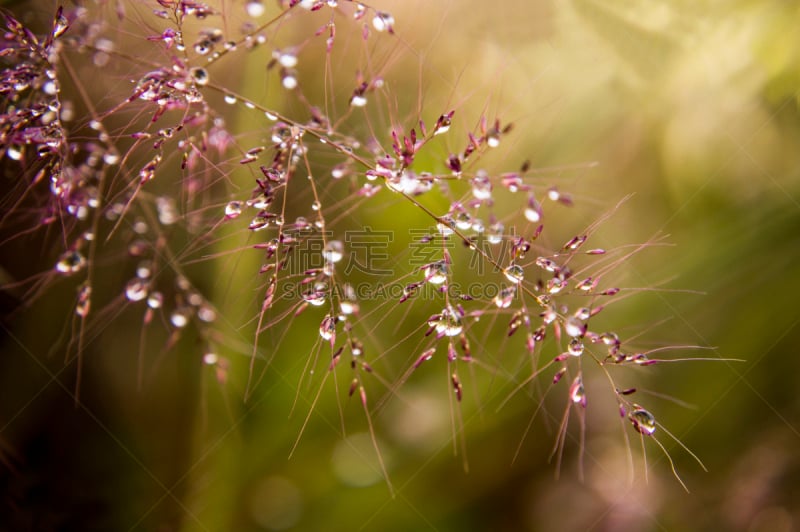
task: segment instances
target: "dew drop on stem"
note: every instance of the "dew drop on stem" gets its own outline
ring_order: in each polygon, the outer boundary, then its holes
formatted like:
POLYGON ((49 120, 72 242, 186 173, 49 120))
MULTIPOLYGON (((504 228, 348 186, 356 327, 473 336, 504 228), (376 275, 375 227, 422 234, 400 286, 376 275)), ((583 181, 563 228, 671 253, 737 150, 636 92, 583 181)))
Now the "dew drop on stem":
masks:
POLYGON ((450 337, 455 336, 461 333, 463 329, 460 317, 455 309, 449 306, 442 310, 440 314, 432 316, 428 322, 429 326, 434 327, 437 335, 450 337))
POLYGON ((492 148, 498 147, 500 143, 500 132, 496 129, 492 129, 487 133, 486 140, 488 146, 492 148))
POLYGON ((293 69, 283 69, 281 73, 281 82, 283 87, 287 90, 292 90, 297 88, 298 84, 297 71, 293 69))
POLYGON ((523 268, 519 265, 515 264, 511 264, 506 268, 504 270, 504 274, 507 279, 511 282, 516 283, 521 283, 524 278, 524 272, 523 268))
POLYGON ((152 261, 148 260, 140 261, 136 268, 136 276, 141 279, 145 280, 150 278, 153 273, 153 266, 152 261))
POLYGON ((635 405, 635 409, 630 412, 628 416, 635 430, 645 435, 652 435, 656 429, 656 421, 653 415, 645 409, 635 405))
POLYGON ((187 326, 189 322, 190 312, 191 314, 190 308, 186 307, 179 307, 172 312, 170 316, 170 321, 173 326, 178 329, 183 328, 187 326))
POLYGON ((472 218, 468 213, 464 212, 459 212, 455 217, 454 222, 457 228, 461 230, 468 230, 472 228, 472 218))
POLYGON ((296 66, 298 62, 298 59, 295 53, 287 50, 284 51, 278 50, 273 51, 273 56, 278 62, 282 67, 288 68, 292 68, 296 66))
POLYGON ((394 22, 395 22, 393 17, 390 13, 379 11, 374 15, 372 22, 374 28, 379 32, 387 31, 392 33, 394 22))
POLYGON ((326 301, 327 291, 327 286, 323 283, 317 283, 313 289, 309 291, 304 293, 302 297, 304 301, 314 306, 319 306, 323 305, 326 301))
POLYGON ((81 317, 86 317, 90 311, 91 301, 91 294, 92 290, 87 281, 81 284, 78 290, 77 302, 75 308, 75 313, 81 317))
POLYGON ((265 13, 265 8, 261 0, 251 0, 246 3, 245 8, 248 15, 253 18, 257 18, 261 16, 265 13))
POLYGON ((568 336, 575 338, 582 337, 586 334, 587 326, 582 320, 575 316, 571 316, 565 320, 565 330, 568 336))
POLYGON ((322 321, 319 328, 319 333, 321 337, 325 340, 330 340, 334 339, 335 335, 336 319, 328 314, 322 321))
POLYGON ((503 238, 504 226, 501 222, 494 222, 489 225, 487 232, 487 239, 490 244, 500 244, 503 238))
POLYGON ((203 86, 208 84, 209 80, 209 75, 207 70, 203 68, 199 67, 195 67, 190 70, 191 77, 197 85, 203 86))
POLYGON ((491 181, 485 170, 479 170, 478 171, 471 181, 473 196, 479 200, 489 200, 492 196, 492 186, 491 181))
POLYGON ((66 31, 69 26, 69 22, 67 18, 63 15, 60 7, 55 20, 52 32, 52 38, 54 39, 59 37, 66 31))
POLYGON ((577 357, 583 354, 584 350, 584 345, 582 341, 578 338, 572 338, 568 345, 568 351, 570 355, 577 357))
POLYGON ((202 39, 194 44, 194 51, 199 55, 204 55, 208 54, 211 50, 213 46, 211 42, 205 39, 202 39))
POLYGON ((226 219, 232 219, 236 218, 240 215, 242 211, 243 205, 241 201, 231 201, 226 205, 225 210, 225 215, 226 219))
POLYGON ((22 157, 22 149, 18 146, 10 145, 6 151, 6 155, 11 159, 15 161, 20 161, 22 157))
POLYGON ((365 15, 367 7, 362 3, 357 1, 353 16, 357 20, 361 19, 365 15))
POLYGON ((211 323, 215 321, 217 317, 216 311, 212 307, 207 304, 201 304, 197 311, 197 318, 206 323, 211 323))
POLYGON ((152 309, 156 309, 160 308, 163 304, 163 294, 160 292, 151 292, 147 299, 147 303, 148 307, 152 309))
POLYGON ((350 100, 350 105, 354 107, 362 107, 366 106, 367 102, 367 98, 362 94, 354 94, 350 100))
POLYGON ((337 240, 328 241, 323 250, 323 256, 327 262, 332 263, 336 263, 342 260, 344 253, 344 247, 341 241, 337 240))
POLYGON ((447 237, 455 233, 453 229, 454 223, 453 219, 448 215, 446 215, 441 217, 439 222, 437 222, 437 228, 440 233, 443 237, 447 237))
POLYGON ((55 269, 60 273, 68 275, 75 273, 83 269, 86 265, 86 259, 78 250, 70 250, 63 254, 56 264, 55 269))
POLYGON ((128 300, 132 302, 137 302, 147 298, 148 289, 147 282, 138 277, 135 277, 126 284, 125 295, 128 300))
POLYGON ((536 223, 540 222, 542 218, 542 211, 541 206, 537 200, 532 196, 530 196, 528 202, 527 206, 524 212, 526 219, 531 222, 536 223))
POLYGON ((425 280, 433 284, 442 284, 447 280, 448 268, 446 261, 442 260, 427 265, 424 270, 425 280))
POLYGON ((585 389, 583 384, 582 377, 579 375, 574 379, 569 392, 571 401, 575 404, 585 407, 587 403, 585 389))
POLYGON ((509 308, 516 294, 516 284, 511 286, 502 288, 499 293, 494 297, 494 302, 497 307, 502 309, 509 308))

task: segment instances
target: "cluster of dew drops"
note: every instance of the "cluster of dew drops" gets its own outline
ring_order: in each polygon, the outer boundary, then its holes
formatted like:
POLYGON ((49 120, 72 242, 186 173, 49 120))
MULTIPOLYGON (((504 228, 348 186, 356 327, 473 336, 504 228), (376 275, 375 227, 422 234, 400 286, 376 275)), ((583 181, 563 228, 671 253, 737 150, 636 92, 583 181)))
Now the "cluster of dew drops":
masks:
MULTIPOLYGON (((557 254, 524 260, 544 228, 545 210, 532 185, 526 182, 525 171, 492 175, 484 170, 467 171, 481 153, 498 147, 511 126, 483 119, 477 130, 468 134, 463 151, 450 155, 443 163, 449 172, 445 174, 415 170, 414 158, 435 137, 449 133, 455 112, 442 113, 430 131, 422 120, 407 132, 395 127, 391 152, 368 148, 355 140, 330 139, 327 118, 317 116, 309 123, 294 122, 266 108, 264 114, 272 123, 270 138, 273 150, 258 146, 245 150, 240 164, 258 163, 268 153, 274 153, 273 159, 259 166, 260 173, 250 197, 231 200, 223 208, 223 220, 236 221, 248 208, 255 211, 246 228, 253 232, 274 228, 278 236, 255 246, 267 255, 261 274, 269 274, 263 309, 271 305, 282 264, 276 257, 287 254, 298 242, 293 233, 326 229, 322 206, 316 199, 311 207, 313 223, 299 216, 288 231, 282 213, 270 209, 278 192, 286 194, 288 177, 309 149, 303 138, 309 134, 344 157, 330 169, 329 178, 336 180, 356 176, 359 181, 358 198, 372 198, 384 189, 415 203, 438 186, 454 188, 460 183, 468 183, 469 199, 452 203, 448 212, 433 218, 438 233, 427 240, 458 238, 476 253, 482 253, 474 241, 481 237, 492 246, 511 241, 509 256, 495 261, 506 284, 491 301, 500 312, 527 298, 534 303, 539 314, 533 318, 525 305, 512 313, 507 328, 508 337, 526 329, 526 348, 532 355, 550 330, 559 342, 566 335, 567 350, 548 363, 560 365, 552 379, 555 385, 567 371, 567 360, 580 358, 586 350, 585 341, 606 346, 608 353, 603 363, 648 365, 655 362, 642 354, 625 353, 616 334, 590 332, 588 323, 603 307, 580 307, 572 312, 556 301, 561 293, 585 294, 594 297, 612 297, 618 288, 599 289, 599 278, 573 279, 571 268, 558 258, 572 259, 587 239, 587 235, 574 236, 557 254), (498 184, 511 194, 523 193, 522 216, 535 227, 531 238, 507 234, 504 224, 492 213, 494 190, 498 184), (365 159, 370 165, 360 173, 354 167, 365 159), (542 276, 529 281, 533 267, 542 276)), ((163 159, 163 148, 179 129, 191 126, 208 127, 206 143, 224 153, 233 143, 221 119, 212 117, 202 91, 212 78, 205 65, 186 65, 178 60, 173 66, 154 70, 139 78, 130 100, 156 105, 153 124, 168 110, 187 109, 187 118, 175 126, 136 134, 135 139, 152 141, 156 153, 139 171, 135 184, 142 187, 155 178, 163 159)), ((454 338, 462 351, 461 360, 472 359, 468 339, 469 319, 478 319, 486 309, 466 310, 470 300, 453 301, 445 296, 454 268, 452 257, 443 248, 442 257, 420 268, 420 279, 405 286, 401 303, 412 299, 423 284, 437 287, 446 299, 444 307, 428 319, 425 335, 447 343, 449 361, 456 361, 454 338)), ((107 220, 114 222, 125 214, 127 200, 103 206, 95 188, 78 178, 88 170, 99 173, 119 163, 119 156, 101 122, 90 123, 101 141, 88 150, 81 167, 58 166, 51 189, 58 200, 70 199, 66 211, 79 220, 87 220, 91 209, 104 208, 107 220)), ((308 272, 300 284, 308 287, 302 294, 302 307, 323 307, 336 289, 337 312, 328 312, 320 322, 319 335, 334 348, 339 324, 359 314, 359 304, 351 285, 337 280, 336 266, 348 252, 340 240, 327 240, 321 252, 325 266, 308 272)), ((134 237, 127 248, 130 256, 139 259, 134 276, 124 285, 124 298, 131 303, 146 302, 146 322, 164 306, 164 293, 153 288, 155 263, 153 241, 159 233, 140 218, 133 223, 134 237)), ((177 274, 174 282, 175 303, 168 320, 175 329, 185 328, 194 316, 206 324, 216 320, 216 311, 184 275, 177 274)), ((200 30, 192 48, 195 56, 213 62, 242 46, 253 48, 268 42, 263 33, 247 34, 242 43, 226 40, 220 29, 200 30)), ((86 270, 88 260, 83 249, 94 240, 94 232, 87 230, 59 257, 54 270, 65 277, 86 270)), ((632 390, 616 390, 621 412, 642 435, 655 433, 657 421, 647 410, 624 399, 632 390)), ((280 70, 281 86, 291 92, 299 86, 297 50, 285 48, 272 51, 272 61, 280 70)), ((355 1, 354 18, 359 21, 372 11, 371 26, 377 32, 394 33, 394 17, 355 1)), ((155 198, 158 223, 166 227, 182 220, 174 197, 162 196, 155 198)), ((380 90, 384 80, 359 81, 348 102, 351 108, 367 107, 369 91, 380 90)), ((169 49, 185 50, 183 35, 172 27, 151 38, 169 49)), ((84 319, 90 312, 91 285, 86 281, 79 286, 75 312, 84 319)), ((204 19, 214 12, 199 2, 162 2, 172 8, 180 3, 184 14, 204 19)), ((580 370, 569 388, 569 399, 583 408, 587 402, 580 370)), ((310 10, 338 7, 339 1, 292 1, 288 4, 310 10)), ((199 164, 199 156, 182 139, 178 147, 184 152, 183 167, 199 164)), ((246 2, 246 13, 255 20, 265 15, 266 9, 260 0, 246 2)), ((570 198, 552 187, 541 196, 555 203, 571 205, 570 198)), ((256 103, 227 93, 223 101, 253 109, 260 108, 256 103)), ((94 38, 93 49, 108 55, 112 43, 94 38)), ((423 351, 413 368, 434 357, 435 347, 423 351)), ((364 347, 348 334, 353 355, 361 355, 364 347)), ((20 147, 10 146, 6 154, 15 161, 22 158, 20 147)), ((215 365, 221 361, 214 353, 207 353, 205 363, 215 365)), ((454 372, 453 387, 460 400, 462 385, 454 372)), ((604 249, 591 249, 586 255, 605 255, 604 249)), ((334 33, 331 27, 327 39, 328 47, 333 46, 334 33)), ((162 11, 161 18, 171 18, 175 12, 162 11)), ((66 30, 62 21, 57 37, 66 30)))
MULTIPOLYGON (((513 171, 495 177, 480 168, 469 176, 464 170, 469 159, 483 150, 497 148, 511 128, 496 121, 490 125, 484 118, 478 132, 469 134, 465 149, 460 153, 450 155, 444 164, 451 172, 444 179, 468 181, 471 198, 464 203, 454 202, 449 211, 435 220, 439 238, 458 238, 469 244, 478 235, 494 246, 512 239, 510 261, 500 272, 509 285, 502 287, 492 301, 498 310, 509 309, 525 290, 539 307, 540 325, 534 328, 529 310, 525 306, 512 314, 507 330, 510 337, 520 328, 527 329, 526 347, 532 353, 544 341, 549 327, 560 341, 563 331, 568 339, 566 351, 554 358, 552 362, 564 362, 571 357, 580 358, 585 350, 585 341, 606 346, 609 352, 605 360, 618 364, 648 365, 654 362, 642 354, 623 354, 619 340, 615 333, 596 333, 588 330, 588 321, 604 307, 581 307, 571 313, 555 301, 559 294, 565 292, 611 297, 619 292, 618 288, 598 289, 599 278, 573 279, 570 267, 556 263, 559 255, 571 258, 587 240, 587 235, 578 235, 566 242, 560 252, 551 257, 539 256, 532 265, 550 276, 526 284, 524 258, 531 247, 531 241, 506 234, 504 224, 491 213, 494 186, 497 182, 508 191, 526 195, 521 211, 525 219, 536 227, 532 241, 543 231, 544 207, 522 174, 513 171), (489 221, 485 224, 478 213, 483 206, 489 209, 489 221)), ((417 198, 434 189, 442 177, 430 172, 417 172, 411 168, 415 156, 431 138, 449 133, 454 115, 452 111, 440 116, 430 132, 421 120, 418 134, 413 128, 407 136, 401 131, 393 131, 393 155, 377 150, 371 153, 371 166, 362 173, 364 181, 358 195, 368 198, 374 196, 383 188, 407 197, 417 198)), ((283 215, 267 210, 273 198, 271 184, 285 184, 285 177, 279 169, 261 166, 264 178, 249 200, 232 200, 225 207, 225 220, 237 219, 246 208, 258 209, 248 226, 253 232, 284 225, 283 215)), ((448 359, 456 359, 449 339, 459 338, 464 360, 472 359, 465 328, 466 318, 479 318, 482 311, 466 311, 461 303, 447 301, 443 309, 428 318, 426 335, 448 340, 448 359)), ((308 273, 303 283, 311 288, 302 293, 303 305, 318 307, 326 305, 336 283, 334 276, 335 266, 346 254, 342 241, 329 239, 322 250, 325 267, 308 273)), ((337 324, 358 313, 358 303, 351 285, 343 282, 337 293, 339 312, 328 312, 320 322, 319 336, 335 348, 337 324)), ((445 294, 451 274, 452 259, 445 250, 442 258, 420 268, 422 278, 405 286, 400 303, 412 299, 422 284, 437 286, 445 294)), ((656 431, 655 419, 648 411, 623 399, 635 389, 617 390, 621 414, 626 415, 638 432, 649 435, 656 431)), ((272 142, 297 157, 306 149, 299 141, 306 132, 305 128, 279 121, 273 128, 272 142)), ((296 66, 298 59, 292 50, 276 50, 272 55, 282 69, 282 84, 288 91, 297 87, 296 66)), ((587 402, 580 370, 569 388, 569 399, 584 408, 587 402)), ((268 260, 284 245, 284 253, 295 243, 291 237, 282 232, 265 246, 268 260)), ((371 21, 376 31, 393 31, 394 20, 390 14, 377 11, 371 21)), ((350 107, 365 107, 368 102, 366 91, 374 87, 364 83, 355 90, 349 101, 350 107)), ((553 202, 571 206, 572 200, 552 186, 543 196, 553 202)), ((330 178, 339 180, 353 170, 347 160, 331 169, 330 178)), ((321 216, 313 225, 300 216, 292 227, 298 230, 325 227, 321 216)), ((263 15, 263 4, 251 1, 247 6, 248 13, 255 17, 263 15)), ((260 146, 247 151, 242 163, 254 162, 264 148, 260 146)), ((414 370, 436 353, 434 348, 425 350, 414 365, 414 370)), ((553 383, 557 383, 567 371, 566 363, 554 374, 553 383)), ((453 387, 460 400, 462 385, 454 373, 453 387)), ((357 3, 355 18, 364 17, 367 7, 357 3)), ((304 2, 306 8, 319 8, 324 2, 304 2)), ((604 249, 590 249, 586 255, 605 255, 604 249)), ((359 147, 358 142, 340 149, 347 153, 359 147)), ((274 277, 267 290, 267 299, 274 291, 274 277)), ((318 215, 321 207, 316 199, 311 207, 318 215)), ((236 103, 236 98, 227 95, 226 103, 236 103)), ((361 355, 360 341, 352 353, 361 355)), ((277 120, 275 115, 267 112, 268 119, 277 120)), ((338 2, 327 2, 334 8, 338 2)), ((272 269, 270 263, 262 272, 272 269)), ((246 100, 243 105, 253 108, 246 100)), ((320 141, 332 143, 324 137, 320 141)))

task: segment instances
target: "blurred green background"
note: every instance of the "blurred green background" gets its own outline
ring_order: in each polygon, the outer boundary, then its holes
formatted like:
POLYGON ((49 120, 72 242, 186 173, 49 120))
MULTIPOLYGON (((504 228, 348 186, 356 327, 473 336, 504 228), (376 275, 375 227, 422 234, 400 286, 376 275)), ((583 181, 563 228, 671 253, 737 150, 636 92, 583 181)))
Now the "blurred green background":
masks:
MULTIPOLYGON (((555 400, 534 423, 515 461, 511 461, 539 400, 521 395, 498 411, 496 406, 510 389, 481 376, 469 379, 463 413, 468 473, 454 450, 444 361, 404 387, 373 419, 395 493, 383 481, 359 404, 340 397, 346 423, 344 434, 333 389, 327 385, 292 458, 287 459, 320 384, 319 375, 297 386, 313 340, 302 329, 315 328, 319 317, 298 317, 286 339, 267 334, 261 344, 276 355, 250 401, 241 400, 248 351, 235 336, 219 349, 233 358, 232 379, 223 387, 199 360, 200 341, 186 336, 170 355, 148 354, 157 365, 144 392, 136 389, 139 315, 129 309, 88 346, 82 408, 72 401, 73 371, 64 369, 61 344, 69 335, 62 311, 75 289, 58 286, 32 309, 5 320, 0 365, 0 448, 5 463, 0 479, 7 530, 719 530, 788 531, 800 528, 800 368, 798 363, 800 267, 800 6, 789 1, 708 1, 572 0, 560 2, 376 0, 375 5, 395 15, 397 37, 385 40, 391 64, 383 75, 394 88, 399 115, 413 117, 420 105, 430 121, 452 106, 469 128, 484 111, 516 126, 487 164, 514 170, 524 159, 575 198, 575 228, 593 221, 628 194, 634 194, 598 232, 592 245, 610 247, 666 235, 669 246, 646 250, 619 272, 628 287, 665 287, 628 298, 608 319, 629 336, 642 331, 652 345, 693 344, 715 348, 688 355, 743 359, 654 366, 636 374, 635 385, 674 397, 642 396, 664 425, 705 462, 707 473, 674 441, 660 435, 690 493, 683 491, 659 448, 648 441, 646 465, 631 427, 633 471, 613 406, 588 410, 584 482, 578 481, 578 432, 571 429, 559 478, 549 456, 562 406, 555 400)), ((213 281, 224 267, 198 282, 222 299, 231 322, 253 315, 213 281)), ((400 343, 388 325, 372 329, 372 350, 400 343)), ((393 370, 402 371, 416 355, 394 352, 393 370)), ((261 78, 241 76, 242 91, 250 95, 261 78)), ((363 216, 377 227, 388 222, 377 209, 363 216)), ((349 73, 334 78, 345 93, 354 83, 349 73)), ((491 353, 489 364, 506 364, 503 353, 491 353)), ((322 66, 309 65, 301 73, 322 72, 322 66)), ((242 2, 224 2, 229 10, 242 9, 242 2)))

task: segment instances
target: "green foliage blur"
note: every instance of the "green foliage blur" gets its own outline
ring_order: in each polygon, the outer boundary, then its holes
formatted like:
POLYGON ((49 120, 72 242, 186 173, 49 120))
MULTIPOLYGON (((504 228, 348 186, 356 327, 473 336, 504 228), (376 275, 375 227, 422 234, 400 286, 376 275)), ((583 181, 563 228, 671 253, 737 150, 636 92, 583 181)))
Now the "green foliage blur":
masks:
MULTIPOLYGON (((420 96, 431 117, 454 105, 467 123, 485 113, 515 123, 492 165, 526 160, 575 199, 575 228, 590 223, 632 193, 596 234, 592 246, 609 247, 667 237, 625 265, 625 286, 645 288, 615 309, 614 326, 653 345, 700 345, 714 349, 686 351, 685 356, 742 360, 691 361, 653 366, 630 377, 659 421, 706 465, 706 473, 676 441, 658 432, 690 494, 683 490, 659 446, 643 440, 618 418, 613 402, 588 404, 583 483, 579 479, 579 435, 573 419, 560 469, 549 459, 563 407, 553 396, 526 432, 540 398, 521 394, 498 411, 499 402, 512 388, 483 374, 465 386, 464 435, 453 436, 447 376, 443 365, 406 384, 372 418, 395 495, 382 477, 360 405, 324 387, 293 454, 289 457, 319 388, 320 379, 298 386, 318 320, 299 316, 287 338, 264 335, 265 354, 274 356, 250 401, 241 400, 249 350, 228 345, 235 367, 227 386, 220 386, 212 370, 197 363, 199 341, 185 337, 173 351, 146 354, 153 367, 144 390, 138 390, 135 378, 141 316, 128 311, 88 348, 82 406, 74 405, 72 371, 64 370, 62 350, 50 348, 69 338, 68 321, 58 313, 58 299, 74 297, 70 289, 58 289, 31 310, 4 320, 0 364, 0 515, 31 514, 30 530, 437 530, 631 530, 737 530, 786 532, 800 528, 800 399, 798 395, 800 320, 800 124, 800 5, 782 0, 697 1, 679 0, 456 1, 376 0, 374 5, 395 15, 397 38, 387 41, 395 59, 387 73, 403 115, 414 115, 420 96)), ((375 328, 376 346, 393 346, 392 325, 375 328)), ((498 342, 490 360, 502 367, 510 356, 498 342)), ((393 351, 399 372, 418 354, 393 351)), ((235 278, 225 290, 246 290, 247 284, 235 278)), ((410 211, 399 217, 411 226, 421 221, 410 211)), ((389 222, 378 212, 371 213, 376 229, 389 222)), ((209 288, 217 291, 213 279, 224 271, 207 271, 209 288)), ((260 82, 242 75, 243 92, 260 82)), ((230 320, 248 319, 249 307, 230 320)), ((608 384, 588 382, 589 392, 608 384)))

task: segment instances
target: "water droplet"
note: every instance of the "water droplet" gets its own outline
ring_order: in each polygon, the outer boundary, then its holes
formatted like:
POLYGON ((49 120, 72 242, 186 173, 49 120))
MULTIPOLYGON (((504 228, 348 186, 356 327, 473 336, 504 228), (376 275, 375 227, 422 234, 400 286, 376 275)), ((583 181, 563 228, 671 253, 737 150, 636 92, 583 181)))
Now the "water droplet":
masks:
POLYGON ((582 380, 581 376, 579 374, 574 380, 570 388, 570 399, 574 404, 578 404, 584 407, 586 406, 586 398, 585 389, 582 380))
POLYGON ((194 50, 197 54, 201 55, 205 55, 209 53, 213 47, 213 43, 206 39, 202 39, 194 44, 194 50))
POLYGON ((362 3, 357 1, 356 6, 354 12, 354 18, 357 20, 363 17, 366 12, 366 6, 362 3))
POLYGON ((357 313, 359 309, 358 303, 354 301, 348 300, 342 300, 340 303, 340 309, 343 315, 349 315, 357 313))
POLYGON ((292 68, 296 66, 298 62, 298 58, 293 52, 276 50, 272 56, 276 57, 281 66, 288 68, 292 68))
POLYGON ((535 263, 537 266, 550 272, 554 272, 558 269, 558 265, 553 261, 544 257, 537 257, 535 263))
POLYGON ((11 159, 17 161, 21 160, 22 156, 22 148, 14 145, 10 145, 6 151, 6 155, 11 159))
POLYGON ((582 341, 578 338, 572 338, 568 345, 568 350, 569 354, 576 357, 582 355, 584 350, 584 345, 582 341))
POLYGON ((232 219, 236 218, 241 214, 243 207, 242 201, 231 201, 226 205, 225 210, 225 217, 228 219, 232 219))
POLYGON ((568 336, 575 338, 584 336, 587 329, 587 325, 581 320, 578 317, 572 316, 565 320, 565 330, 568 336))
POLYGON ((174 224, 180 219, 176 207, 174 198, 166 196, 161 196, 156 199, 158 217, 161 224, 166 226, 174 224))
POLYGON ((92 290, 88 282, 83 282, 79 288, 75 310, 76 314, 81 317, 86 317, 89 312, 91 304, 91 294, 92 290))
POLYGON ((430 326, 435 328, 437 335, 442 335, 450 337, 455 336, 461 333, 463 329, 459 315, 452 307, 448 306, 438 315, 433 316, 428 322, 430 326))
POLYGON ((117 164, 119 162, 120 156, 116 150, 111 149, 103 154, 103 159, 104 163, 110 166, 117 164))
POLYGON ((446 133, 450 129, 451 125, 451 113, 447 114, 441 115, 437 122, 436 126, 434 130, 434 136, 446 133))
POLYGON ((203 363, 207 365, 214 365, 218 363, 219 358, 217 354, 209 352, 203 355, 203 363))
POLYGON ((505 268, 503 272, 505 276, 510 282, 517 283, 521 283, 524 278, 524 271, 522 267, 516 264, 512 264, 505 268))
POLYGON ((182 328, 188 325, 190 313, 191 311, 189 307, 180 307, 172 312, 170 316, 170 321, 174 327, 178 328, 182 328))
POLYGON ((373 27, 379 32, 387 31, 391 32, 393 30, 394 20, 393 16, 387 12, 383 12, 379 11, 375 15, 372 21, 373 27))
POLYGON ((198 292, 191 290, 186 296, 187 302, 191 305, 196 307, 202 304, 204 300, 202 296, 198 292))
POLYGON ((439 222, 437 224, 437 229, 443 237, 447 237, 455 233, 453 229, 454 223, 452 219, 449 215, 446 215, 441 217, 439 222))
POLYGON ((497 307, 502 309, 510 307, 514 297, 515 297, 517 288, 516 285, 511 285, 513 286, 505 287, 494 297, 494 302, 497 307))
POLYGON ((55 267, 58 272, 69 275, 78 272, 86 266, 86 259, 78 250, 71 250, 64 253, 60 258, 55 267))
POLYGON ((490 224, 487 232, 487 239, 490 244, 498 244, 502 242, 504 229, 504 225, 500 222, 495 222, 490 224))
POLYGON ((448 266, 444 259, 430 264, 426 266, 424 272, 426 281, 435 284, 442 284, 447 280, 448 270, 448 266))
POLYGON ((326 300, 327 292, 327 286, 323 283, 317 283, 313 289, 303 294, 303 300, 314 306, 320 306, 324 304, 326 300))
POLYGON ((531 196, 528 201, 528 204, 524 212, 525 217, 531 222, 536 223, 541 221, 542 216, 541 205, 531 196))
POLYGON ((319 332, 321 337, 325 340, 330 340, 335 338, 336 319, 329 315, 327 315, 322 321, 319 328, 319 332))
POLYGON ((613 332, 605 332, 601 337, 602 342, 607 346, 619 346, 620 342, 619 338, 617 334, 613 332))
POLYGON ((141 279, 148 279, 152 274, 152 261, 147 260, 143 260, 137 265, 136 272, 136 276, 141 279))
POLYGON ((462 230, 469 230, 472 226, 472 218, 468 213, 464 212, 459 212, 455 218, 455 223, 456 227, 462 230))
POLYGON ((652 435, 656 429, 656 421, 653 415, 648 411, 634 404, 635 408, 628 416, 635 430, 645 435, 652 435))
POLYGON ((230 105, 235 104, 237 100, 235 96, 231 94, 225 94, 224 97, 224 101, 225 103, 230 105))
POLYGON ((257 18, 261 16, 265 13, 265 8, 261 0, 251 0, 246 3, 245 8, 247 13, 250 17, 257 18))
POLYGON ((206 323, 210 323, 216 320, 217 315, 213 308, 207 304, 203 303, 198 309, 197 314, 198 318, 202 321, 206 323))
POLYGON ((282 73, 282 77, 281 81, 284 88, 288 90, 294 90, 298 85, 297 72, 292 69, 285 69, 282 73))
POLYGON ((270 213, 266 213, 262 211, 253 218, 249 224, 248 228, 253 231, 258 231, 266 228, 269 226, 270 216, 267 215, 270 213))
POLYGON ((190 70, 190 75, 197 85, 206 85, 209 81, 209 75, 207 70, 199 67, 195 67, 190 70))
POLYGON ((69 26, 69 21, 65 16, 61 14, 60 10, 55 20, 53 29, 52 34, 53 39, 57 38, 65 32, 69 26))
POLYGON ((152 309, 157 309, 162 307, 163 301, 163 294, 160 292, 152 292, 147 299, 147 303, 148 307, 152 309))
POLYGON ((187 278, 181 275, 180 275, 175 278, 175 286, 181 291, 187 291, 191 288, 191 284, 187 278))
POLYGON ((132 302, 141 301, 147 297, 148 289, 147 282, 138 277, 135 277, 126 284, 125 293, 127 299, 132 302))
POLYGON ((491 198, 492 194, 492 183, 487 173, 483 170, 478 170, 478 171, 471 181, 473 196, 479 200, 486 200, 491 198))
POLYGON ((328 241, 323 250, 323 255, 326 261, 332 263, 340 262, 343 257, 344 253, 344 247, 341 241, 337 240, 328 241))
POLYGON ((364 107, 367 103, 367 98, 362 94, 354 94, 350 100, 350 105, 354 107, 364 107))
POLYGON ((486 141, 488 146, 492 148, 498 147, 500 143, 500 133, 497 129, 493 129, 487 132, 486 141))
POLYGON ((560 292, 565 286, 565 282, 563 278, 558 276, 547 281, 546 286, 547 290, 549 294, 556 294, 560 292))
POLYGON ((58 91, 58 86, 54 81, 50 80, 43 84, 42 89, 44 93, 50 95, 55 95, 58 91))
POLYGON ((581 236, 576 236, 571 239, 564 245, 564 249, 575 250, 579 248, 587 239, 586 234, 581 236))

